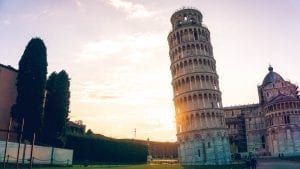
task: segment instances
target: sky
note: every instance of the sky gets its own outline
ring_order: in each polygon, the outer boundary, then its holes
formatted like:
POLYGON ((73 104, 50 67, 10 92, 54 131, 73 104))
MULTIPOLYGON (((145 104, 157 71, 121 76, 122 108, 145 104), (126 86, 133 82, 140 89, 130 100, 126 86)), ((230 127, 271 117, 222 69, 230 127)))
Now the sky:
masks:
POLYGON ((82 120, 93 132, 116 138, 126 138, 147 139, 159 141, 176 141, 175 118, 171 80, 170 64, 167 37, 171 29, 170 17, 175 11, 184 7, 192 7, 200 10, 203 16, 203 22, 210 31, 222 96, 223 106, 258 103, 257 85, 261 84, 264 77, 268 72, 267 68, 271 64, 276 72, 280 74, 283 78, 297 84, 300 80, 299 72, 300 54, 300 1, 296 0, 165 0, 47 0, 40 1, 32 0, 0 0, 0 63, 18 68, 18 63, 29 40, 34 37, 41 37, 47 46, 48 73, 65 69, 71 77, 71 103, 69 116, 71 120, 82 120))

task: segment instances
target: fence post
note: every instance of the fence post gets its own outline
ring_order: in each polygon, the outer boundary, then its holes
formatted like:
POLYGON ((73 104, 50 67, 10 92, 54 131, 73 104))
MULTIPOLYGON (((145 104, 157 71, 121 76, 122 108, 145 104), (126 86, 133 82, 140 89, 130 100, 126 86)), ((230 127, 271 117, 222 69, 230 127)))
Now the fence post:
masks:
POLYGON ((29 165, 30 169, 32 169, 33 161, 33 153, 35 141, 35 133, 33 133, 33 136, 31 148, 30 161, 30 167, 29 165))
POLYGON ((10 155, 7 155, 7 162, 8 164, 9 160, 10 155))
POLYGON ((24 145, 23 152, 22 164, 24 165, 25 161, 26 151, 27 143, 25 141, 24 145))
POLYGON ((53 158, 54 154, 54 147, 52 147, 51 158, 51 164, 50 162, 51 166, 53 165, 53 161, 54 157, 53 158))
POLYGON ((20 146, 22 139, 23 130, 24 126, 24 117, 22 120, 21 132, 19 138, 18 148, 17 153, 16 165, 16 169, 18 169, 19 155, 20 150, 20 146))
POLYGON ((9 140, 11 124, 12 118, 10 118, 9 123, 8 129, 6 137, 5 150, 4 150, 3 165, 3 169, 7 168, 6 167, 5 164, 6 166, 6 158, 5 160, 7 151, 7 145, 9 140))

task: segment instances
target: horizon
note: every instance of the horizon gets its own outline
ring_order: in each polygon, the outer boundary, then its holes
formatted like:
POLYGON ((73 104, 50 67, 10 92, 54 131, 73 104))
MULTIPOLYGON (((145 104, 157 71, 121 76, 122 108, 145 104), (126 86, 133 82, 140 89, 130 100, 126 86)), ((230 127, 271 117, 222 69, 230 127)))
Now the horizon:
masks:
POLYGON ((261 84, 268 71, 268 66, 272 65, 275 72, 279 73, 283 78, 297 84, 300 80, 298 73, 299 53, 298 47, 300 36, 300 2, 292 0, 284 1, 252 1, 232 0, 225 2, 204 0, 198 1, 157 1, 99 0, 83 1, 79 0, 49 1, 38 2, 31 0, 26 0, 21 2, 0 1, 0 32, 4 32, 0 41, 0 64, 10 65, 18 70, 18 63, 29 40, 33 37, 40 37, 47 47, 48 75, 54 71, 66 70, 71 78, 71 101, 69 118, 73 121, 82 120, 85 125, 95 133, 119 139, 132 139, 136 128, 136 139, 155 141, 176 141, 175 116, 173 101, 168 43, 167 36, 172 28, 170 18, 173 13, 185 6, 191 6, 199 10, 203 16, 203 22, 208 28, 210 32, 216 66, 219 77, 223 106, 240 105, 258 103, 257 86, 261 84))

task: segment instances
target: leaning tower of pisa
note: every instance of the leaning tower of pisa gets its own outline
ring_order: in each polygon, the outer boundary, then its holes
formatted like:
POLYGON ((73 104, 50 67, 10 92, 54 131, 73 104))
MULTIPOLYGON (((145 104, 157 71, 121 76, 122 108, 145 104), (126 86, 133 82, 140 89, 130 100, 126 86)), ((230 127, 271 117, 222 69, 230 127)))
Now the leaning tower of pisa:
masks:
POLYGON ((171 17, 172 29, 168 36, 169 48, 169 54, 171 62, 172 83, 174 96, 173 100, 175 105, 177 133, 177 140, 179 144, 178 152, 180 165, 192 165, 227 164, 230 160, 230 154, 227 131, 225 124, 221 95, 219 88, 218 76, 216 70, 216 60, 214 59, 212 46, 210 40, 210 33, 207 27, 202 24, 202 15, 197 9, 185 8, 175 12, 171 17))

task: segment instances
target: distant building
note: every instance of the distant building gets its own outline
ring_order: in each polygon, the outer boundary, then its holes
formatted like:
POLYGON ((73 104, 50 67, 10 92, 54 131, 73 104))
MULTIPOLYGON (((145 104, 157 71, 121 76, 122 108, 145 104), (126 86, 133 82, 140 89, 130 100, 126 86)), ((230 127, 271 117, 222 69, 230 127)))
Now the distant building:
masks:
POLYGON ((279 154, 290 155, 300 155, 300 101, 298 93, 298 86, 288 81, 285 81, 278 73, 274 72, 271 66, 269 68, 269 72, 265 77, 261 85, 258 86, 259 103, 250 105, 245 105, 229 107, 224 107, 225 118, 226 124, 229 130, 229 136, 230 148, 232 153, 252 152, 261 155, 267 155, 278 156, 279 154))
POLYGON ((73 121, 68 121, 67 124, 67 130, 66 130, 68 134, 77 134, 81 135, 85 134, 86 127, 87 126, 83 124, 81 120, 77 120, 79 121, 71 122, 73 121))
MULTIPOLYGON (((5 131, 8 127, 10 116, 11 107, 15 104, 17 94, 16 85, 17 70, 10 66, 5 66, 7 65, 0 64, 0 129, 5 129, 5 131)), ((6 136, 6 132, 0 132, 0 140, 5 140, 6 136)))
POLYGON ((151 141, 148 144, 148 146, 149 156, 150 154, 153 159, 171 159, 176 158, 178 157, 178 153, 177 150, 178 146, 177 143, 167 142, 155 142, 151 141))

